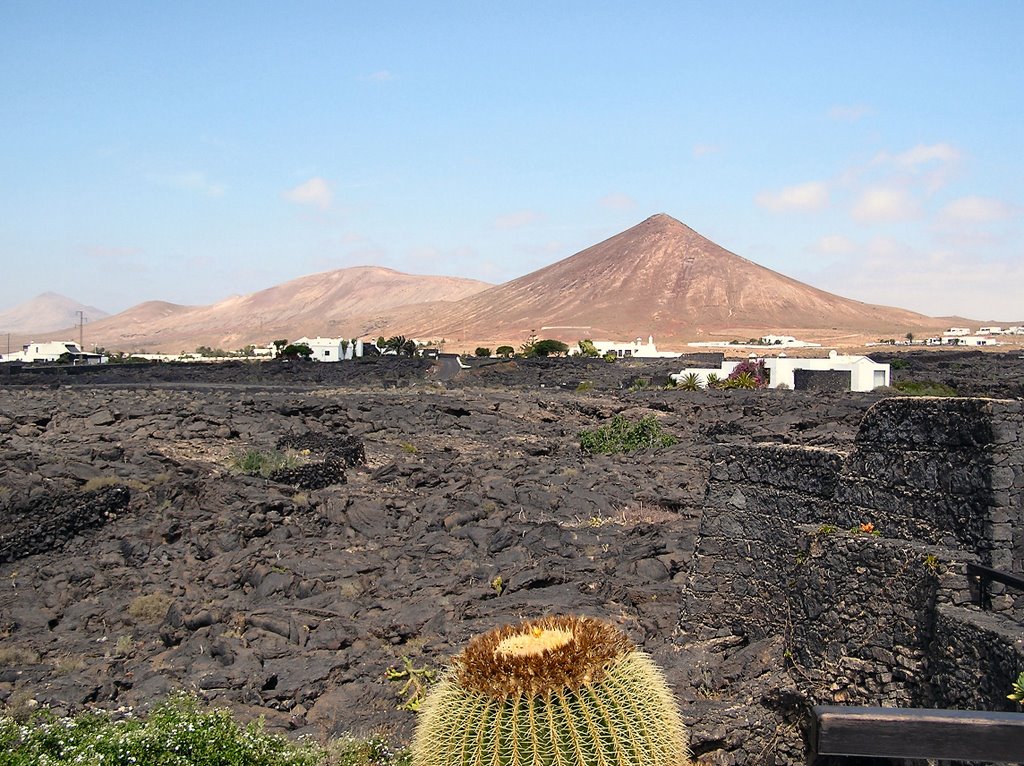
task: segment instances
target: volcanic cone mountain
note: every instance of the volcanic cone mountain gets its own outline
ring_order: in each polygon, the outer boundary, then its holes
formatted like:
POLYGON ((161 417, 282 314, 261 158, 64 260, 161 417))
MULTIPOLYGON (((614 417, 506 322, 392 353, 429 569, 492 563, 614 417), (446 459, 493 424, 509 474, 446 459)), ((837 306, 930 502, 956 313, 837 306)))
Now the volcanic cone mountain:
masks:
POLYGON ((936 326, 936 320, 914 312, 853 301, 812 287, 761 266, 728 251, 668 215, 658 214, 623 232, 548 267, 450 304, 436 313, 408 312, 408 333, 417 337, 522 338, 532 329, 546 337, 626 339, 652 334, 661 339, 691 339, 706 333, 736 328, 783 329, 841 329, 853 331, 884 332, 936 326))

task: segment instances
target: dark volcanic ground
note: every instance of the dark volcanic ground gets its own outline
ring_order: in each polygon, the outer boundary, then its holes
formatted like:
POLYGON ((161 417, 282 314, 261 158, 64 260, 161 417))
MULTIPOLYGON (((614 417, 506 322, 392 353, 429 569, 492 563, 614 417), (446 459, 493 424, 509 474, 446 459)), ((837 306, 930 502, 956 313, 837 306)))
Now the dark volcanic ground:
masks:
MULTIPOLYGON (((779 648, 730 635, 699 643, 679 629, 682 594, 714 443, 772 441, 842 447, 851 442, 862 414, 881 394, 807 394, 796 392, 686 392, 643 388, 679 365, 517 361, 464 372, 445 385, 428 362, 392 360, 348 364, 173 366, 112 368, 71 375, 19 374, 0 379, 0 700, 19 709, 36 701, 59 708, 144 706, 175 688, 188 688, 282 730, 319 735, 384 727, 403 740, 414 720, 385 671, 409 658, 416 666, 439 667, 473 635, 507 621, 546 613, 580 612, 616 621, 662 664, 691 725, 694 749, 705 763, 746 763, 778 744, 757 731, 758 708, 788 685, 779 648), (654 417, 681 442, 660 451, 608 457, 582 456, 577 435, 616 414, 654 417), (289 444, 308 465, 278 482, 237 474, 232 459, 250 448, 268 451, 289 444), (750 721, 749 731, 723 730, 723 719, 750 721)), ((1021 361, 1008 360, 997 369, 1020 380, 1021 361)), ((974 386, 992 373, 967 372, 974 386)))

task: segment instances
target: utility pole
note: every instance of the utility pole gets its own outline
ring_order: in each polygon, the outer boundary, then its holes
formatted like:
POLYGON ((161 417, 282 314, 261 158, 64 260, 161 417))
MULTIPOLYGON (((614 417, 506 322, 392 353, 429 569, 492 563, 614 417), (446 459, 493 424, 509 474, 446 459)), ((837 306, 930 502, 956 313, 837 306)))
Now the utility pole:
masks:
POLYGON ((81 309, 76 312, 79 316, 79 321, 80 341, 79 346, 81 351, 84 352, 84 328, 83 330, 84 322, 84 313, 81 309))

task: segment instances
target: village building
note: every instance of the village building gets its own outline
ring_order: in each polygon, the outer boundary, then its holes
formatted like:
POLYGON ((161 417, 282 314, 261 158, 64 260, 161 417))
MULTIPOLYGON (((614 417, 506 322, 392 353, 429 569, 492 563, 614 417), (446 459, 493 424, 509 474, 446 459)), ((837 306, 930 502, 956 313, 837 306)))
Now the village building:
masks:
POLYGON ((618 358, 675 358, 682 355, 678 352, 659 351, 654 342, 653 336, 649 336, 646 344, 641 337, 629 342, 611 341, 593 341, 594 346, 602 356, 611 354, 618 358))
POLYGON ((293 343, 297 345, 307 345, 312 351, 310 358, 315 361, 334 362, 362 357, 364 352, 363 341, 359 339, 352 341, 340 338, 325 338, 319 336, 315 338, 302 337, 293 343))
POLYGON ((73 341, 57 341, 33 342, 24 345, 21 351, 8 354, 0 354, 0 362, 52 363, 65 360, 73 364, 99 364, 105 362, 106 358, 100 354, 83 351, 78 344, 73 341))
MULTIPOLYGON (((761 360, 769 375, 769 389, 782 387, 799 390, 827 388, 835 390, 839 389, 863 392, 890 385, 890 365, 878 363, 865 356, 853 355, 840 355, 833 350, 827 358, 790 358, 782 355, 761 360)), ((708 375, 712 374, 724 381, 742 361, 736 360, 722 362, 720 368, 688 368, 677 374, 670 376, 677 382, 691 374, 696 374, 701 386, 707 386, 708 375)))

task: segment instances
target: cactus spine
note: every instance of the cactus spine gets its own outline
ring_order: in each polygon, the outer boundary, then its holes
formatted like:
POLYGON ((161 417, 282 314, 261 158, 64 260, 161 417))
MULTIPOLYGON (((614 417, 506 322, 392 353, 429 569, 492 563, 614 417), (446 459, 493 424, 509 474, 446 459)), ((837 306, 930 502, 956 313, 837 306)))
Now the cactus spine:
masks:
POLYGON ((685 766, 690 765, 683 722, 660 669, 615 627, 587 617, 550 617, 499 628, 472 640, 423 702, 412 748, 412 766, 685 766))

